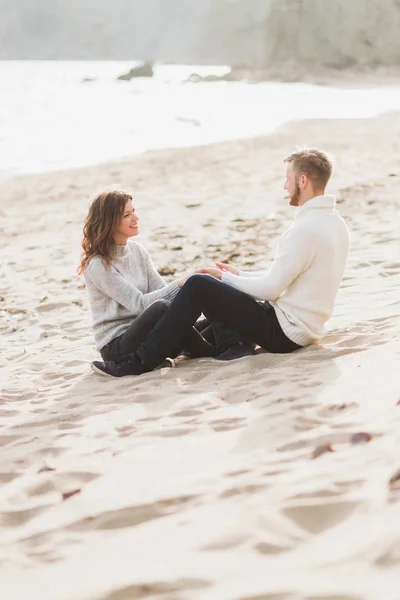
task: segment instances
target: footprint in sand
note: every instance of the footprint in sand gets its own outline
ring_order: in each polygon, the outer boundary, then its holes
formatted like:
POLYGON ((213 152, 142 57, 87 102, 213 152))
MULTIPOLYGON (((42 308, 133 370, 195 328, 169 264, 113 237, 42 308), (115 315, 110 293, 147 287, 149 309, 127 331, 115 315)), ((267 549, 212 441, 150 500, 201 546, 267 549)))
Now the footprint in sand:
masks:
POLYGON ((4 527, 8 527, 12 528, 21 526, 33 519, 46 510, 49 506, 40 506, 35 508, 10 511, 0 511, 0 524, 4 527))
POLYGON ((117 590, 110 593, 105 596, 99 597, 99 600, 137 600, 145 598, 151 598, 158 596, 167 598, 166 593, 169 599, 181 597, 175 594, 178 592, 183 592, 186 590, 197 590, 209 587, 212 583, 205 580, 199 579, 181 579, 173 582, 149 582, 122 587, 117 590))
POLYGON ((352 502, 346 501, 342 502, 327 502, 323 504, 317 504, 301 505, 285 508, 282 512, 297 525, 312 534, 317 534, 337 525, 352 515, 363 503, 356 501, 352 502))
POLYGON ((217 432, 227 431, 244 427, 247 421, 243 418, 227 418, 225 419, 218 419, 210 422, 212 429, 217 432))
POLYGON ((237 600, 298 600, 298 596, 292 594, 282 593, 274 594, 276 593, 271 594, 267 593, 265 594, 260 594, 256 595, 248 596, 237 597, 237 600))
POLYGON ((361 598, 359 597, 344 595, 326 595, 322 596, 321 595, 317 596, 310 596, 304 597, 304 600, 361 600, 361 598))
POLYGON ((87 517, 72 524, 67 526, 67 530, 83 532, 90 531, 127 529, 125 528, 134 527, 155 519, 161 518, 168 514, 174 513, 182 508, 194 503, 199 497, 195 495, 164 499, 154 503, 128 507, 114 510, 106 511, 95 516, 87 517))

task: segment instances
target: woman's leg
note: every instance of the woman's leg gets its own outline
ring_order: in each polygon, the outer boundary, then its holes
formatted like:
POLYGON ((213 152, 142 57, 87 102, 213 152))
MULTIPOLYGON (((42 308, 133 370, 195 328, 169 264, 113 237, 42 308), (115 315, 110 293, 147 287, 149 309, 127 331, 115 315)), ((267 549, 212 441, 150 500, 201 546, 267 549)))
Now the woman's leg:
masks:
POLYGON ((254 342, 271 352, 289 352, 300 348, 284 335, 277 320, 274 309, 268 303, 260 304, 247 294, 219 281, 211 276, 198 274, 191 276, 184 285, 168 310, 147 337, 145 342, 138 348, 137 355, 146 366, 152 369, 162 362, 167 356, 173 356, 176 349, 180 347, 185 336, 202 312, 210 320, 217 320, 237 332, 247 340, 254 342))
POLYGON ((157 300, 146 309, 137 317, 133 320, 126 331, 122 335, 117 337, 104 347, 100 351, 103 360, 114 360, 135 352, 141 343, 145 341, 147 335, 154 327, 170 306, 170 302, 165 300, 157 300))
MULTIPOLYGON (((168 309, 171 302, 164 300, 157 300, 144 311, 133 321, 124 334, 116 338, 100 350, 103 360, 116 360, 135 352, 141 343, 145 341, 148 334, 155 326, 168 309)), ((182 340, 183 348, 189 351, 191 356, 195 358, 206 356, 215 356, 219 353, 215 346, 205 340, 199 332, 192 328, 187 333, 182 340)), ((175 358, 182 348, 178 348, 174 354, 169 354, 169 358, 175 358)))

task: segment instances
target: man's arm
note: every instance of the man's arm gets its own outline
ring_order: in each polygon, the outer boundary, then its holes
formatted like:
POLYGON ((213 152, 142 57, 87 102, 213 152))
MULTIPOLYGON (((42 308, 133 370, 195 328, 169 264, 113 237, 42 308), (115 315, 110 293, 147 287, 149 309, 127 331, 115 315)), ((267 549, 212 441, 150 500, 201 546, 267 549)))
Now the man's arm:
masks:
POLYGON ((266 269, 262 271, 245 271, 237 269, 231 265, 225 263, 217 262, 216 264, 217 268, 221 270, 222 271, 227 271, 235 275, 238 275, 244 277, 259 277, 265 274, 266 270, 266 269))
POLYGON ((298 226, 294 226, 283 234, 279 241, 275 258, 268 272, 261 276, 257 277, 245 277, 227 272, 222 272, 221 277, 222 281, 252 296, 256 299, 262 300, 275 301, 303 271, 307 269, 311 263, 315 255, 315 237, 308 234, 307 230, 298 226))

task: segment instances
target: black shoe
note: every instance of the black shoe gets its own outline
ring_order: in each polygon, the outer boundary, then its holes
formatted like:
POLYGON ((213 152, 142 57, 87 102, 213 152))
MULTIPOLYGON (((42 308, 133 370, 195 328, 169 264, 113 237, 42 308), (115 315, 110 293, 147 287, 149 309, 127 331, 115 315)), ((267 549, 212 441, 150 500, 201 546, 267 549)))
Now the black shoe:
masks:
POLYGON ((218 356, 217 355, 216 360, 226 361, 233 360, 245 357, 252 356, 255 354, 253 347, 242 343, 238 343, 233 345, 226 350, 218 356))
POLYGON ((135 354, 131 354, 114 361, 93 361, 90 366, 95 373, 105 376, 114 377, 121 377, 131 375, 140 375, 148 372, 151 370, 146 366, 145 366, 135 354))

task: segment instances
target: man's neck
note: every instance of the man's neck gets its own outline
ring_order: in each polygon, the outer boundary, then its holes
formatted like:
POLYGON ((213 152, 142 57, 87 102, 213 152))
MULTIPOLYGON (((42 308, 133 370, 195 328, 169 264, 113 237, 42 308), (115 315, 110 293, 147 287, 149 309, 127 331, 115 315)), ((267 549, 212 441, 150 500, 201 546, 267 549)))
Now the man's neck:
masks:
POLYGON ((310 191, 304 191, 299 200, 299 202, 298 206, 300 207, 304 205, 307 202, 318 196, 322 196, 325 194, 325 190, 321 190, 317 191, 312 190, 310 191))

